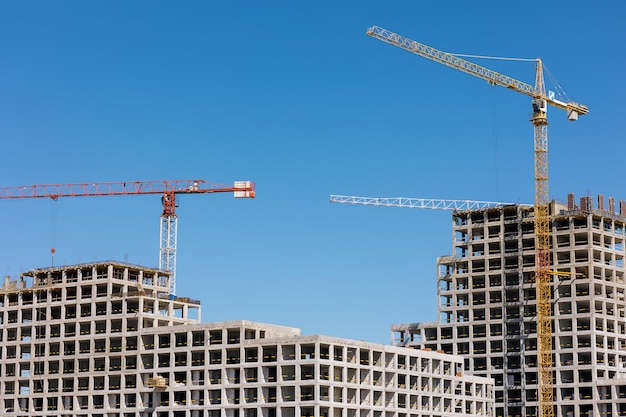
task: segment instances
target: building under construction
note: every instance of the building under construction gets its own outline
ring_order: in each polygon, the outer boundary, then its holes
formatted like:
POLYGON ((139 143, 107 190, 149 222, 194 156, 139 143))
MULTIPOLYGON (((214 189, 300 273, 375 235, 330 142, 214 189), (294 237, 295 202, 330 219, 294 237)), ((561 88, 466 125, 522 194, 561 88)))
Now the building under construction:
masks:
POLYGON ((461 417, 494 415, 493 379, 465 374, 462 357, 439 352, 320 336, 301 336, 299 329, 244 321, 200 323, 200 301, 171 295, 170 273, 112 261, 71 266, 46 268, 23 273, 18 280, 6 279, 0 290, 0 412, 1 416, 38 417, 49 416, 108 417, 461 417))
MULTIPOLYGON (((438 322, 392 325, 393 345, 439 350, 464 356, 465 368, 475 375, 488 376, 495 380, 496 417, 538 416, 537 308, 534 276, 535 266, 535 243, 533 206, 511 205, 495 208, 454 212, 452 216, 453 255, 438 258, 437 266, 438 322)), ((625 313, 626 203, 609 198, 606 205, 602 194, 595 205, 592 197, 582 197, 577 205, 574 195, 569 195, 567 204, 550 203, 551 263, 552 267, 554 416, 561 417, 626 416, 626 322, 625 313)))

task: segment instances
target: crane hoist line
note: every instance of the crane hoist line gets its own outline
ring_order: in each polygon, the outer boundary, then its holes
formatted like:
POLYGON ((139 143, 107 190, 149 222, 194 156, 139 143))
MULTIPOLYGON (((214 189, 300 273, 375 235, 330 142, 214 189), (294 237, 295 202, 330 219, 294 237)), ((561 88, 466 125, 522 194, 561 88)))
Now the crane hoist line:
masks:
POLYGON ((535 259, 535 281, 537 304, 538 364, 539 417, 554 417, 553 375, 552 310, 552 278, 550 264, 550 255, 548 179, 548 163, 547 106, 549 105, 565 110, 569 120, 576 121, 579 115, 588 114, 588 108, 584 105, 574 102, 563 102, 546 93, 542 61, 537 58, 534 86, 511 77, 501 74, 452 54, 444 52, 402 36, 377 26, 367 29, 367 35, 412 53, 487 81, 491 84, 501 86, 531 97, 532 115, 530 120, 534 127, 534 193, 535 259))
MULTIPOLYGON (((176 261, 177 233, 176 194, 196 194, 233 193, 235 198, 255 198, 255 183, 250 181, 237 181, 231 186, 212 183, 202 180, 195 179, 193 180, 163 180, 141 181, 111 182, 97 182, 70 184, 53 184, 0 187, 0 199, 43 198, 49 198, 56 200, 61 197, 111 196, 130 195, 160 194, 163 209, 160 220, 160 241, 159 264, 160 269, 170 273, 170 294, 176 294, 176 261)), ((50 251, 54 254, 55 248, 50 251)))

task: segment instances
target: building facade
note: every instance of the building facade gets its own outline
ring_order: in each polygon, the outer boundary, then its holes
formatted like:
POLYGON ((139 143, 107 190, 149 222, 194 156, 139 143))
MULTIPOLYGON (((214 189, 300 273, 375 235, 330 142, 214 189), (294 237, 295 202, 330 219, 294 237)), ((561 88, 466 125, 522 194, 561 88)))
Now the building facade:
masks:
MULTIPOLYGON (((495 378, 496 417, 531 417, 537 415, 538 388, 536 306, 534 279, 535 259, 533 207, 513 205, 498 208, 453 213, 453 255, 438 258, 438 322, 392 325, 393 345, 432 349, 465 356, 465 369, 474 374, 495 378)), ((555 417, 626 416, 626 328, 625 309, 626 205, 622 200, 617 211, 613 198, 605 208, 603 195, 595 206, 591 197, 582 197, 578 206, 573 195, 568 195, 568 205, 551 203, 551 260, 554 273, 552 283, 553 313, 553 361, 555 417)))
POLYGON ((114 262, 97 263, 35 270, 23 274, 17 281, 5 280, 0 292, 0 414, 4 416, 153 417, 412 417, 494 416, 493 379, 467 375, 463 369, 463 358, 439 352, 320 336, 301 336, 299 329, 244 321, 200 323, 200 301, 169 295, 169 276, 162 271, 114 262))

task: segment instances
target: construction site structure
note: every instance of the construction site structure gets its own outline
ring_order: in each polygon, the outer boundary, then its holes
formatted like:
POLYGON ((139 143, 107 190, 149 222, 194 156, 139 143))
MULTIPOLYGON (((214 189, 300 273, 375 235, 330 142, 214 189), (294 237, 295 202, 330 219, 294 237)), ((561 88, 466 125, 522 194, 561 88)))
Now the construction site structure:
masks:
POLYGON ((441 210, 473 210, 498 207, 509 205, 513 205, 514 203, 467 200, 434 199, 420 198, 390 197, 370 197, 354 196, 330 195, 330 203, 336 203, 373 206, 411 208, 441 210))
POLYGON ((532 115, 530 120, 534 127, 533 141, 534 145, 534 189, 535 199, 534 204, 535 240, 535 282, 537 297, 538 352, 540 404, 539 417, 554 417, 552 360, 553 354, 551 319, 552 313, 552 303, 550 291, 551 270, 549 253, 550 247, 549 225, 548 160, 547 105, 566 110, 568 119, 572 121, 577 120, 579 115, 588 114, 588 107, 572 101, 565 102, 556 99, 554 93, 547 94, 544 81, 543 66, 541 59, 535 59, 536 69, 534 86, 499 73, 466 60, 457 55, 444 52, 394 33, 374 25, 367 30, 367 35, 425 58, 484 80, 493 85, 501 86, 516 92, 532 97, 532 115))
MULTIPOLYGON (((538 305, 535 271, 535 237, 534 208, 520 205, 452 212, 452 254, 440 257, 437 262, 438 321, 433 323, 413 323, 392 325, 393 345, 437 350, 465 356, 465 369, 473 374, 495 378, 496 417, 534 417, 539 415, 538 305)), ((609 198, 606 206, 604 196, 598 196, 596 205, 590 196, 582 197, 577 205, 575 195, 569 194, 567 204, 551 202, 549 206, 551 245, 550 291, 554 301, 554 315, 550 317, 553 330, 550 336, 554 343, 554 409, 556 417, 626 416, 626 266, 626 202, 609 198)))
POLYGON ((125 263, 106 261, 87 264, 37 269, 22 274, 17 281, 6 278, 0 290, 0 405, 2 416, 13 417, 75 416, 80 417, 449 417, 494 416, 494 380, 464 373, 463 357, 427 349, 423 350, 322 336, 302 336, 299 329, 247 321, 202 323, 200 319, 200 301, 170 295, 169 272, 125 263))
MULTIPOLYGON (((74 184, 52 184, 20 186, 0 187, 0 199, 49 198, 56 200, 61 197, 111 196, 132 195, 160 194, 163 210, 160 219, 160 238, 159 265, 161 269, 170 273, 170 293, 176 295, 176 260, 178 233, 178 217, 176 213, 177 203, 177 194, 206 194, 232 192, 235 198, 255 198, 255 184, 250 181, 237 181, 231 186, 212 183, 202 180, 194 180, 166 180, 82 183, 74 184)), ((51 248, 53 259, 56 248, 51 248)))

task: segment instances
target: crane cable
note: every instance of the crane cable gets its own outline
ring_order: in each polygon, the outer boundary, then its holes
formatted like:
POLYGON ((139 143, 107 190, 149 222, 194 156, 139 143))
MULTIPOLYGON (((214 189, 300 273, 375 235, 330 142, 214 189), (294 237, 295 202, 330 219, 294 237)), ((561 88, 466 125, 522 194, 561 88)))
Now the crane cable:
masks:
POLYGON ((477 55, 450 53, 448 51, 447 55, 452 55, 457 57, 468 58, 486 59, 495 60, 514 61, 531 62, 535 62, 539 61, 535 58, 523 58, 503 57, 489 56, 477 55))
POLYGON ((498 144, 499 140, 497 125, 497 107, 495 87, 497 87, 492 83, 491 93, 492 103, 492 130, 493 140, 494 160, 494 164, 496 196, 496 200, 500 200, 500 182, 499 157, 499 153, 498 144))
POLYGON ((54 258, 56 251, 56 242, 57 220, 57 203, 58 199, 53 198, 51 200, 50 221, 51 225, 50 236, 51 247, 50 251, 51 255, 51 266, 54 267, 54 258))
MULTIPOLYGON (((492 129, 494 157, 494 164, 496 197, 499 201, 500 198, 500 183, 499 152, 498 146, 499 144, 499 136, 497 126, 498 119, 497 116, 497 104, 495 88, 496 85, 492 83, 491 95, 492 109, 492 129)), ((450 55, 457 57, 482 59, 512 61, 532 62, 536 62, 539 60, 535 58, 522 58, 502 57, 479 55, 448 53, 450 55)))
POLYGON ((561 101, 569 102, 570 100, 566 92, 562 86, 560 85, 556 79, 547 68, 543 63, 543 68, 544 72, 548 77, 552 83, 556 91, 555 94, 561 101))

